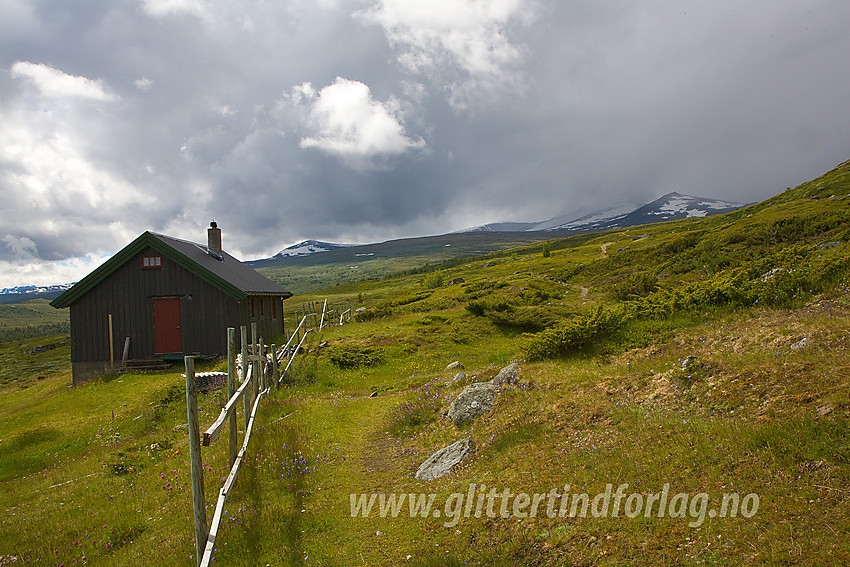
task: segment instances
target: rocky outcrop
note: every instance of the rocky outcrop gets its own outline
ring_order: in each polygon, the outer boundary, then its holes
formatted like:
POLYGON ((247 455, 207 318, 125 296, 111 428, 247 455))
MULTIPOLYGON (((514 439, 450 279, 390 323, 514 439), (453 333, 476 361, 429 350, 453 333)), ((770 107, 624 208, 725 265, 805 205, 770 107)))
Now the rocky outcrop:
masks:
POLYGON ((471 456, 474 452, 474 442, 470 437, 456 442, 438 451, 422 463, 415 474, 415 478, 419 480, 430 480, 440 478, 449 473, 451 469, 471 456))
POLYGON ((518 364, 512 363, 501 370, 490 382, 497 387, 506 382, 513 382, 518 377, 520 368, 518 364))
POLYGON ((446 366, 445 370, 450 371, 458 370, 463 370, 464 366, 458 361, 455 361, 446 366))
POLYGON ((475 420, 480 416, 487 412, 493 407, 499 388, 491 382, 480 382, 471 384, 465 388, 452 403, 447 414, 456 426, 460 427, 475 420))

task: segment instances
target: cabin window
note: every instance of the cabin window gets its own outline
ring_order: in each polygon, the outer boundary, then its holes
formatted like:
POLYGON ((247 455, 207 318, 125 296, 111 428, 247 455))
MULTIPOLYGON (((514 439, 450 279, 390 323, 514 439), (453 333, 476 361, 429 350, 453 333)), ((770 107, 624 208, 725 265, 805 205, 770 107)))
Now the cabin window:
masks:
POLYGON ((158 255, 147 255, 141 257, 141 265, 142 269, 162 269, 162 257, 158 255))
POLYGON ((276 298, 271 298, 271 317, 273 320, 276 319, 276 298))

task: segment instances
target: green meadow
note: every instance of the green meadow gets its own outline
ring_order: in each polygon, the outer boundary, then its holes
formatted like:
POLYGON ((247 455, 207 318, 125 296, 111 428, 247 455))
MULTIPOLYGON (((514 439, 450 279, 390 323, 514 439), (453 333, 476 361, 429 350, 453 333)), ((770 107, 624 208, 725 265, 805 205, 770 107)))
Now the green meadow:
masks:
MULTIPOLYGON (((842 565, 850 563, 850 364, 846 353, 850 324, 849 163, 819 178, 734 213, 547 241, 435 263, 389 277, 348 283, 293 298, 285 317, 292 329, 296 309, 308 301, 351 301, 359 311, 352 322, 311 332, 283 385, 262 404, 245 465, 225 510, 214 565, 595 565, 842 565), (493 410, 459 429, 444 414, 465 386, 490 379, 512 361, 519 364, 519 376, 501 387, 493 410), (473 438, 476 453, 446 476, 429 482, 414 479, 416 468, 434 452, 462 438, 473 438), (617 512, 595 513, 592 500, 610 485, 646 502, 669 487, 665 513, 630 513, 625 496, 617 512), (491 491, 537 497, 536 515, 527 506, 500 511, 501 499, 462 515, 452 495, 491 491), (376 499, 369 515, 351 513, 362 494, 396 498, 396 518, 376 499), (445 367, 456 360, 463 364, 463 378, 445 367), (433 495, 433 507, 424 514, 418 506, 433 495), (581 494, 591 501, 582 515, 581 494)), ((184 380, 180 370, 118 375, 71 389, 68 345, 30 355, 33 347, 61 342, 63 334, 0 343, 0 560, 36 565, 195 565, 184 380)), ((227 433, 203 454, 209 517, 226 471, 227 433)), ((212 423, 225 400, 219 391, 200 396, 202 430, 212 423)), ((224 368, 221 360, 198 370, 224 368)))

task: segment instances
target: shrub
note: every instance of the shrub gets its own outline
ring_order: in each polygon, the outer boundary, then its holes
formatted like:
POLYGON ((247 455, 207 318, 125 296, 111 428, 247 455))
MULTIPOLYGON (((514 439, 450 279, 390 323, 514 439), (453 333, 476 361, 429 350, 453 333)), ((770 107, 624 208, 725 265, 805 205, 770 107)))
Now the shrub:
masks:
POLYGON ((382 362, 384 358, 384 350, 376 347, 364 347, 353 345, 343 345, 330 348, 328 354, 331 361, 341 368, 350 369, 365 366, 370 366, 382 362))
POLYGON ((384 305, 380 305, 371 308, 367 308, 365 311, 355 314, 355 321, 360 322, 364 322, 388 316, 392 313, 391 307, 384 305))
POLYGON ((423 285, 428 289, 434 289, 442 287, 444 284, 444 277, 442 273, 438 272, 433 272, 424 278, 423 285))
POLYGON ((657 287, 657 276, 644 272, 640 272, 629 275, 625 278, 611 287, 612 293, 616 299, 623 301, 644 296, 654 291, 657 287))
POLYGON ((538 360, 562 356, 580 351, 588 347, 593 341, 606 338, 604 337, 617 329, 626 321, 621 310, 604 310, 601 306, 593 312, 575 316, 539 333, 527 337, 524 347, 525 356, 529 360, 538 360))

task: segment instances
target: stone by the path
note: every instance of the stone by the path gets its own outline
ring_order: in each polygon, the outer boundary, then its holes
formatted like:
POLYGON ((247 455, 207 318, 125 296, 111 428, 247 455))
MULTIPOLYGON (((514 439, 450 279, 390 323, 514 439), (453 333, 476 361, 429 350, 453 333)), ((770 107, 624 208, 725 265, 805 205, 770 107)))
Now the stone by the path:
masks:
POLYGON ((414 477, 419 480, 430 480, 440 478, 449 473, 453 467, 462 462, 474 453, 474 442, 470 437, 456 442, 436 452, 420 465, 414 477))
POLYGON ((445 370, 449 371, 456 370, 463 370, 464 366, 458 361, 454 361, 448 365, 447 366, 445 370))
POLYGON ((801 350, 808 347, 810 343, 810 338, 804 337, 790 346, 791 351, 801 350))
POLYGON ((462 372, 459 372, 453 376, 450 380, 450 383, 453 383, 462 380, 466 378, 466 374, 462 372))
POLYGON ((453 285, 465 283, 464 279, 460 277, 452 279, 448 283, 448 285, 453 285))
POLYGON ((464 389, 452 403, 447 414, 450 419, 454 422, 456 426, 461 427, 465 424, 474 420, 488 411, 493 407, 499 388, 491 382, 480 382, 471 384, 464 389))
POLYGON ((823 417, 824 417, 832 413, 833 409, 832 407, 828 405, 824 405, 817 408, 817 412, 818 416, 823 417))
POLYGON ((490 382, 497 387, 506 382, 510 382, 516 379, 519 373, 520 368, 517 363, 513 363, 501 369, 499 373, 490 382))

